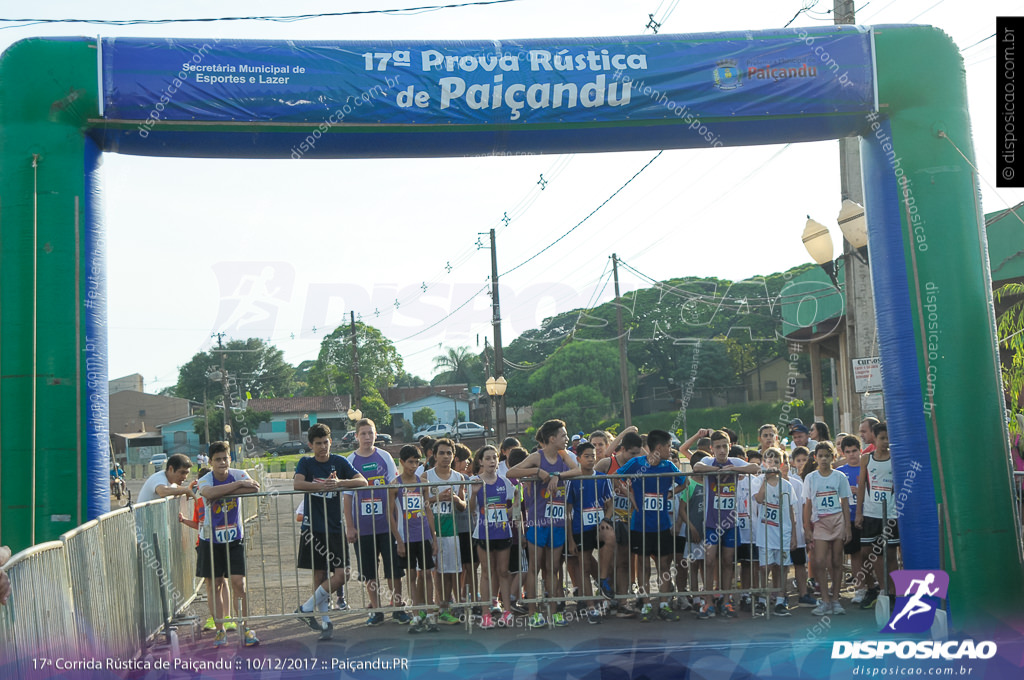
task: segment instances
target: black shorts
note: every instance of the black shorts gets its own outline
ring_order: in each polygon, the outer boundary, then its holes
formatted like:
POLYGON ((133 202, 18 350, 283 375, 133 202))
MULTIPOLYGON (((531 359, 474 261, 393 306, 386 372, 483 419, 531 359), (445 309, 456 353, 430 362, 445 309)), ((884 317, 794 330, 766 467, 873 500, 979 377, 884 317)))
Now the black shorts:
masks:
POLYGON ((851 521, 851 540, 844 545, 844 554, 849 555, 853 555, 858 553, 862 550, 861 539, 861 529, 859 528, 851 521))
MULTIPOLYGON (((883 544, 883 527, 884 523, 882 519, 864 516, 861 531, 861 546, 876 543, 880 546, 883 544)), ((888 545, 893 546, 900 544, 898 520, 894 519, 889 519, 886 535, 888 545)))
POLYGON ((525 567, 526 559, 524 555, 521 543, 517 542, 513 542, 510 548, 509 557, 509 573, 518 573, 526 571, 525 567))
POLYGON ((759 553, 757 544, 747 543, 740 543, 737 547, 735 557, 736 562, 749 561, 755 561, 759 560, 759 553))
POLYGON ((468 531, 458 533, 461 563, 464 565, 469 564, 476 561, 474 556, 472 546, 471 535, 468 531))
POLYGON ((239 540, 228 543, 212 543, 212 565, 211 561, 211 541, 200 540, 196 548, 197 554, 196 577, 205 578, 225 578, 231 575, 246 575, 245 552, 243 542, 239 540))
MULTIPOLYGON (((580 533, 572 533, 573 539, 575 540, 577 548, 577 554, 584 553, 588 553, 598 548, 598 533, 596 527, 580 533)), ((568 541, 566 541, 566 555, 568 555, 568 541)))
POLYGON ((628 546, 630 542, 630 535, 631 533, 628 526, 625 522, 614 522, 614 527, 616 540, 616 544, 620 546, 628 546))
POLYGON ((429 541, 420 541, 405 544, 406 556, 400 559, 400 563, 403 567, 425 571, 431 570, 435 568, 435 564, 433 554, 433 544, 429 541))
POLYGON ((678 535, 674 537, 675 545, 675 550, 677 554, 680 558, 685 557, 685 554, 687 542, 687 537, 678 535))
POLYGON ((350 563, 348 547, 344 533, 332 533, 328 534, 303 530, 300 535, 298 549, 297 568, 324 572, 347 568, 350 563))
POLYGON ((506 538, 504 539, 473 539, 473 544, 485 553, 494 552, 510 549, 512 546, 512 538, 506 538))
POLYGON ((630 531, 630 546, 633 554, 661 557, 673 557, 675 541, 670 529, 656 532, 646 532, 630 531))
POLYGON ((791 560, 794 566, 801 566, 806 565, 807 562, 806 549, 802 547, 801 548, 797 548, 790 551, 791 560))
POLYGON ((384 578, 400 578, 404 575, 404 571, 399 560, 394 542, 390 533, 383 534, 359 536, 358 542, 359 568, 359 580, 363 581, 377 578, 378 555, 383 563, 384 578))

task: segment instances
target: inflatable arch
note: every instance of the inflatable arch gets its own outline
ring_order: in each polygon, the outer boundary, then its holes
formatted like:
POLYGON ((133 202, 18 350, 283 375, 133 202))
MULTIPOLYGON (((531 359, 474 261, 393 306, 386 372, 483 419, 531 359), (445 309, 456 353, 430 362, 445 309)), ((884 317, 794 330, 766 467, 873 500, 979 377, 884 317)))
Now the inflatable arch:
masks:
POLYGON ((967 111, 963 62, 953 43, 937 29, 914 26, 840 27, 697 35, 479 42, 291 42, 154 39, 29 39, 11 46, 0 61, 0 492, 0 538, 17 549, 51 538, 107 510, 108 468, 105 255, 99 175, 102 152, 160 156, 276 158, 355 158, 587 152, 745 145, 860 137, 884 388, 902 507, 901 528, 907 569, 947 567, 953 615, 1021 607, 1023 578, 1011 506, 1011 488, 989 272, 967 111))

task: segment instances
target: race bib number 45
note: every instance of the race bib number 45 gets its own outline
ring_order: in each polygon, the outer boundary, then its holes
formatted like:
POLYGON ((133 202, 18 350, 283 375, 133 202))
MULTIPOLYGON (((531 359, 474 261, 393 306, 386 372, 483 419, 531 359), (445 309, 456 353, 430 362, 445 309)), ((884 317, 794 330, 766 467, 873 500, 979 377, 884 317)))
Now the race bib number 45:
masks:
POLYGON ((820 492, 816 495, 815 502, 818 513, 824 515, 833 514, 841 509, 841 505, 839 500, 838 495, 834 490, 829 492, 820 492))

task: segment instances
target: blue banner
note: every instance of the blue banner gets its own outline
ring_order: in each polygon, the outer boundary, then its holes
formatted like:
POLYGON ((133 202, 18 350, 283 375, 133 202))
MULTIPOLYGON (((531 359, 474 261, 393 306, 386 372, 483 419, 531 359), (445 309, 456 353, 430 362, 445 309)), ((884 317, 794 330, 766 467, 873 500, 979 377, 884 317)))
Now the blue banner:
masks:
POLYGON ((621 38, 462 42, 386 41, 319 43, 313 42, 112 38, 102 40, 104 116, 109 120, 140 122, 140 133, 144 138, 153 127, 169 121, 258 123, 371 126, 625 124, 685 119, 846 114, 874 110, 874 84, 870 32, 856 27, 832 27, 809 32, 804 29, 681 36, 662 35, 621 38))

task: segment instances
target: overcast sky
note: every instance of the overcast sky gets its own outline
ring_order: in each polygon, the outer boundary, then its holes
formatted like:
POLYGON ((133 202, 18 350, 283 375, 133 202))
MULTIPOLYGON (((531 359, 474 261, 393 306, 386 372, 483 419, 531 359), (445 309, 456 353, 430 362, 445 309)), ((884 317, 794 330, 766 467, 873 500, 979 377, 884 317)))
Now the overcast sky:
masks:
MULTIPOLYGON (((177 367, 211 344, 212 333, 269 338, 292 364, 317 357, 320 340, 353 310, 396 342, 409 372, 430 378, 434 356, 448 346, 480 347, 490 331, 490 298, 480 291, 490 273, 489 251, 476 248, 478 234, 497 227, 499 270, 504 271, 533 255, 590 213, 657 154, 651 151, 612 154, 550 155, 454 159, 250 161, 149 158, 109 154, 104 157, 105 222, 109 238, 110 376, 142 373, 149 392, 176 382, 177 367), (440 325, 428 327, 469 299, 464 308, 440 325)), ((606 270, 611 252, 653 279, 708 275, 733 280, 779 271, 810 260, 799 239, 808 214, 833 228, 841 204, 837 141, 779 146, 667 151, 592 218, 551 249, 501 280, 504 344, 553 314, 612 298, 606 270)), ((584 1, 520 0, 505 4, 409 14, 323 18, 285 23, 250 21, 114 27, 79 24, 44 24, 0 29, 0 48, 26 36, 59 35, 348 40, 379 39, 484 39, 607 36, 644 33, 649 13, 662 21, 661 34, 779 28, 791 20, 805 0, 740 0, 697 7, 675 0, 584 1)), ((995 177, 995 16, 1024 14, 1024 2, 937 0, 873 0, 858 3, 858 24, 923 23, 943 28, 964 52, 985 213, 1024 201, 1024 190, 991 190, 995 177)), ((181 2, 159 5, 118 2, 0 3, 4 17, 138 19, 321 13, 427 4, 367 0, 336 2, 181 2)), ((831 0, 824 0, 796 18, 793 27, 831 24, 831 0)), ((623 291, 650 285, 632 272, 622 272, 623 291)))

